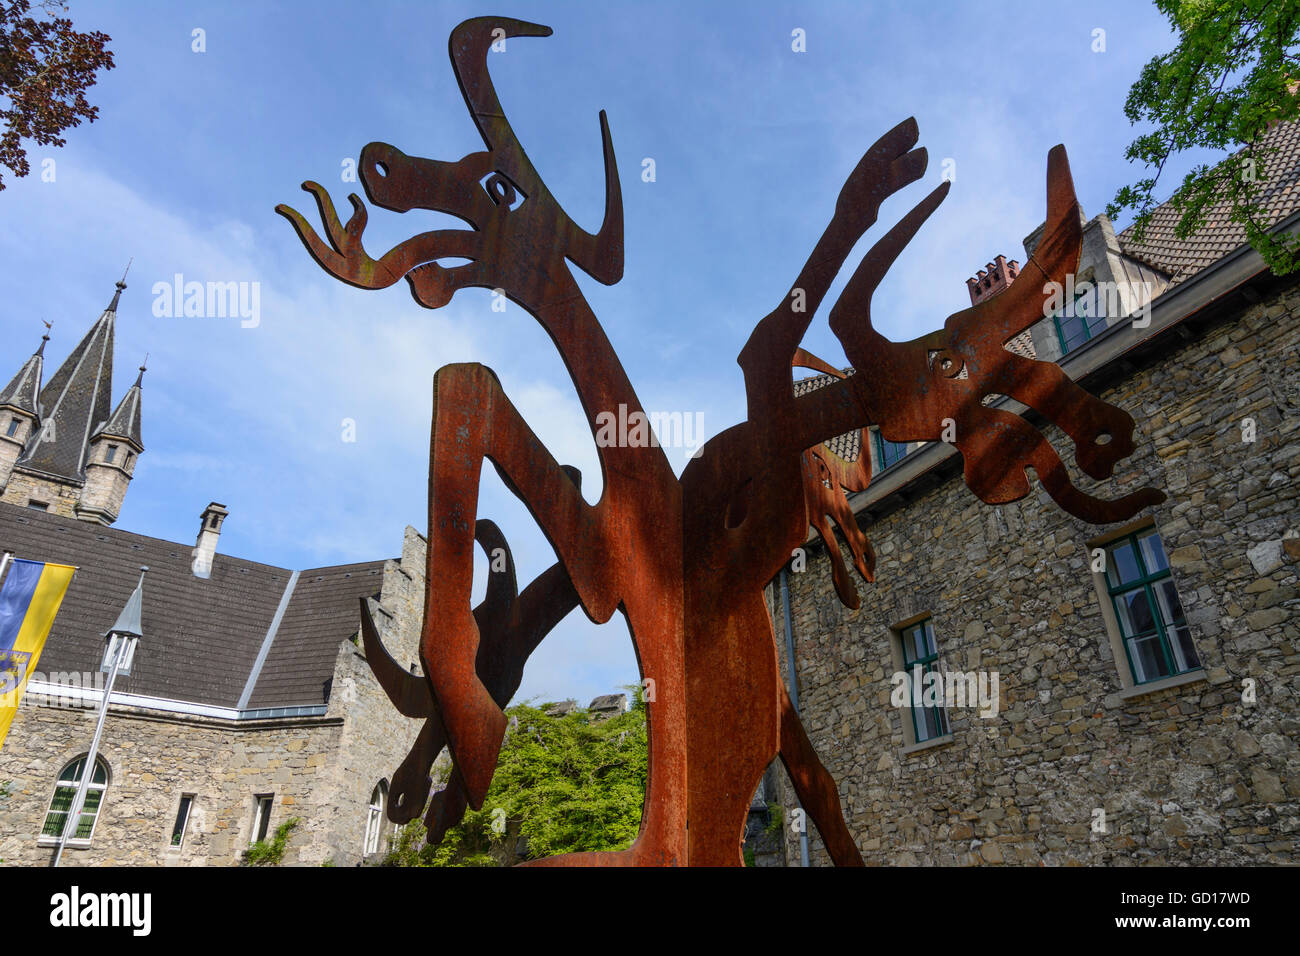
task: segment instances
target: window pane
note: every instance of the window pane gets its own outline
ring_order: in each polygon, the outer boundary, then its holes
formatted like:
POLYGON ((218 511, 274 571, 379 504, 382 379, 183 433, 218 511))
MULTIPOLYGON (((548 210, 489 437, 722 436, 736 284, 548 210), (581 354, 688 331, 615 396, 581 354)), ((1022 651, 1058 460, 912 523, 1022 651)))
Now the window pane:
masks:
POLYGON ((1109 581, 1112 586, 1128 583, 1138 579, 1140 575, 1137 559, 1130 541, 1126 539, 1119 544, 1114 546, 1108 550, 1107 571, 1109 581))
POLYGON ((60 787, 56 792, 55 798, 50 812, 47 816, 41 835, 58 837, 61 833, 69 809, 75 792, 60 787))
POLYGON ((933 628, 930 622, 926 621, 923 625, 923 633, 925 642, 926 656, 933 656, 937 654, 937 650, 933 628))
POLYGON ((91 789, 87 791, 82 814, 78 823, 76 838, 81 839, 88 839, 91 834, 102 797, 103 791, 91 789))
POLYGON ((1153 586, 1156 595, 1175 665, 1180 673, 1200 666, 1190 631, 1186 624, 1183 610, 1175 588, 1171 579, 1164 579, 1153 586))
POLYGON ((1136 672, 1134 676, 1137 683, 1143 683, 1169 675, 1157 634, 1152 634, 1146 637, 1129 641, 1131 658, 1136 672))
POLYGON ((1122 631, 1125 637, 1136 637, 1155 630, 1155 622, 1146 589, 1141 587, 1135 590, 1115 596, 1115 604, 1122 631))
POLYGON ((1158 533, 1153 530, 1138 537, 1142 558, 1149 576, 1168 569, 1168 564, 1165 554, 1162 541, 1158 533))
POLYGON ((1179 627, 1170 632, 1170 639, 1175 661, 1181 672, 1201 667, 1189 627, 1179 627))
POLYGON ((171 845, 175 846, 179 846, 182 842, 187 823, 192 798, 188 796, 182 796, 171 839, 171 845))

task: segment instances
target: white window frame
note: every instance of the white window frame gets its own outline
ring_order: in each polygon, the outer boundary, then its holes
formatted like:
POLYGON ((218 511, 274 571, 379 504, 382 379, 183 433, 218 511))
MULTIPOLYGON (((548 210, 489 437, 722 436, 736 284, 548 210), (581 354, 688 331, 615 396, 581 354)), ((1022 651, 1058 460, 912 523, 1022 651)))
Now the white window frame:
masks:
POLYGON ((174 822, 172 833, 168 836, 168 849, 175 851, 183 849, 188 830, 196 795, 192 793, 183 793, 180 797, 177 807, 177 818, 174 822), (180 841, 172 842, 176 834, 179 823, 180 841))
POLYGON ((367 812, 367 820, 363 850, 364 855, 370 855, 378 852, 383 820, 387 798, 387 789, 385 784, 382 780, 372 791, 367 812))
MULTIPOLYGON (((85 805, 91 803, 91 792, 99 792, 99 797, 92 815, 90 833, 84 837, 76 837, 76 832, 80 825, 80 818, 65 842, 66 847, 86 847, 91 844, 106 797, 106 793, 111 784, 111 771, 106 761, 97 754, 95 762, 95 770, 102 768, 104 773, 104 783, 96 783, 94 770, 91 781, 87 786, 86 802, 79 817, 87 816, 85 805)), ((81 776, 75 773, 76 764, 82 763, 82 774, 87 754, 82 753, 64 765, 57 778, 47 809, 38 843, 52 845, 58 843, 58 834, 50 835, 43 832, 54 810, 54 804, 60 789, 72 789, 74 802, 81 776), (73 770, 73 778, 69 781, 64 781, 64 775, 73 770)), ((68 813, 64 812, 65 827, 68 813)))
POLYGON ((250 833, 249 846, 270 837, 270 818, 273 812, 274 800, 274 793, 254 794, 255 805, 254 810, 253 825, 250 833))

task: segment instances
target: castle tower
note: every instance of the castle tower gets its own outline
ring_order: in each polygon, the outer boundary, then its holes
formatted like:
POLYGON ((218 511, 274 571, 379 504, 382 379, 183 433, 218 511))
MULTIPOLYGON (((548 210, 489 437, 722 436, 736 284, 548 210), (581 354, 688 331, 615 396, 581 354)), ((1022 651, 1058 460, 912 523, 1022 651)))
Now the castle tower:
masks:
POLYGON ((99 426, 90 439, 85 465, 86 477, 80 500, 75 509, 78 518, 109 525, 117 518, 139 454, 143 452, 141 437, 141 396, 142 378, 146 368, 142 365, 136 380, 124 396, 106 423, 99 426))
POLYGON ((40 413, 39 396, 43 365, 43 352, 49 334, 43 336, 38 350, 27 360, 14 378, 0 394, 0 493, 4 490, 9 480, 13 467, 36 428, 40 413))
POLYGON ((985 270, 979 270, 976 276, 966 279, 972 305, 977 304, 1003 291, 1019 276, 1019 263, 1015 260, 1007 261, 1004 255, 998 255, 994 262, 988 263, 985 270))
POLYGON ((110 525, 117 517, 137 459, 143 449, 140 436, 140 377, 114 410, 111 405, 114 326, 120 297, 127 284, 119 280, 110 304, 42 389, 40 385, 42 350, 26 364, 0 398, 0 405, 8 415, 0 426, 0 436, 14 427, 14 440, 20 434, 27 436, 14 462, 6 466, 3 461, 14 441, 0 445, 0 501, 110 525), (41 388, 34 402, 28 391, 41 388))

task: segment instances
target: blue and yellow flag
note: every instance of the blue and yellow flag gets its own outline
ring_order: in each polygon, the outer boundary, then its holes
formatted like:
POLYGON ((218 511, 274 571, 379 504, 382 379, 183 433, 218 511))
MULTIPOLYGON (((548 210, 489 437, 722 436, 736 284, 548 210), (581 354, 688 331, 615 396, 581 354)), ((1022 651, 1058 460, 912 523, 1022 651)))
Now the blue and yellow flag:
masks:
POLYGON ((75 570, 72 566, 39 562, 14 558, 0 591, 0 747, 2 747, 28 679, 34 669, 75 570))

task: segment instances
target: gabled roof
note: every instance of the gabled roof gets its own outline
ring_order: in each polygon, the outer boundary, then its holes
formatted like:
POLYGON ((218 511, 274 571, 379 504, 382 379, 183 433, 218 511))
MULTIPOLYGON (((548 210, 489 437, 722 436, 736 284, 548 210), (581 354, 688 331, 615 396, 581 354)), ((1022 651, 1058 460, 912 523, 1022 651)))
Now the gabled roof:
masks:
MULTIPOLYGON (((1181 282, 1247 243, 1245 228, 1230 218, 1231 203, 1224 201, 1210 207, 1204 228, 1186 239, 1179 239, 1174 232, 1181 215, 1168 201, 1154 209, 1142 243, 1134 241, 1132 225, 1117 236, 1125 254, 1169 276, 1171 285, 1181 282)), ((1278 123, 1262 137, 1258 162, 1261 185, 1259 199, 1266 222, 1273 225, 1300 209, 1300 123, 1278 123)))
MULTIPOLYGON (((104 648, 104 635, 114 624, 139 580, 141 564, 150 567, 144 583, 141 620, 143 633, 130 676, 120 678, 116 691, 235 709, 257 661, 292 573, 287 569, 217 554, 207 580, 192 574, 193 546, 118 530, 0 502, 0 548, 25 558, 78 566, 37 667, 43 673, 98 671, 104 648)), ((340 643, 357 633, 359 598, 379 595, 384 561, 302 571, 253 689, 250 706, 312 706, 328 703, 329 681, 340 643)))
POLYGON ((40 415, 39 396, 43 365, 43 349, 50 336, 46 335, 42 339, 40 347, 24 364, 13 379, 0 393, 0 406, 11 406, 36 416, 40 415))
POLYGON ((75 481, 83 481, 87 444, 94 430, 109 419, 112 382, 113 342, 116 309, 124 283, 119 282, 111 303, 60 367, 40 394, 42 413, 41 427, 34 435, 17 464, 47 474, 75 481))

